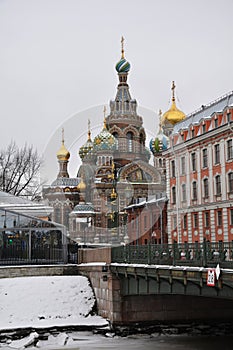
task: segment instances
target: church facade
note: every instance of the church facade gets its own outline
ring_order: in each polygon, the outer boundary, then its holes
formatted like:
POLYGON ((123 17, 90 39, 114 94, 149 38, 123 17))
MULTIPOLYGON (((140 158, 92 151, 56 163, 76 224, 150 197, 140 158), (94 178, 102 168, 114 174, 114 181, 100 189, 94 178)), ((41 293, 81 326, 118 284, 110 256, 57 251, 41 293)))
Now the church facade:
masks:
POLYGON ((53 220, 63 223, 68 227, 70 238, 78 243, 103 244, 114 244, 134 242, 139 243, 147 243, 155 237, 155 227, 159 228, 158 241, 167 242, 166 205, 166 189, 165 170, 163 164, 158 163, 150 164, 149 160, 152 154, 158 160, 165 146, 158 142, 158 138, 164 138, 168 144, 168 136, 174 124, 165 115, 163 124, 165 133, 160 130, 160 134, 150 143, 150 150, 146 146, 146 134, 143 124, 143 118, 137 112, 137 101, 131 97, 128 82, 128 77, 130 69, 130 63, 125 58, 123 43, 122 44, 121 58, 115 67, 119 78, 115 99, 109 103, 110 114, 106 116, 106 109, 104 109, 103 122, 103 127, 100 133, 92 140, 90 126, 88 122, 87 142, 78 150, 82 162, 76 178, 70 178, 68 172, 68 163, 70 155, 64 144, 64 136, 63 134, 61 149, 56 153, 59 165, 59 172, 56 180, 51 185, 43 187, 43 195, 54 209, 53 220), (155 222, 163 222, 162 228, 155 222), (140 230, 143 221, 145 230, 140 230), (132 227, 137 227, 137 235, 132 227))

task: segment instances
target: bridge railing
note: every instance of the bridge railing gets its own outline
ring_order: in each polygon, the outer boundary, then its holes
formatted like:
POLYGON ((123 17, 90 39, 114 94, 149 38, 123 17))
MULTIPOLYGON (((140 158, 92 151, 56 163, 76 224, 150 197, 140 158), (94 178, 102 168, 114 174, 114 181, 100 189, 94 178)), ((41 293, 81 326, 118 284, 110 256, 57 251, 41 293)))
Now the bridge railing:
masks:
POLYGON ((199 266, 207 267, 205 266, 215 266, 219 263, 221 267, 233 267, 233 242, 211 242, 203 241, 202 243, 162 244, 133 245, 129 245, 114 247, 112 247, 112 262, 118 263, 141 264, 178 265, 199 266))

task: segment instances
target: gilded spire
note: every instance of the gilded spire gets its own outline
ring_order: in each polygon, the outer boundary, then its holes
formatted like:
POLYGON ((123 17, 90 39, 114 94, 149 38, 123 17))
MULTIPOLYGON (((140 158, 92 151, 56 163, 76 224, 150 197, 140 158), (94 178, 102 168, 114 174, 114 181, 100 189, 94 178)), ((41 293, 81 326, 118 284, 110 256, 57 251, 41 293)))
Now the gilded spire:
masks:
POLYGON ((175 102, 175 87, 176 89, 175 83, 176 82, 172 81, 172 89, 171 87, 172 93, 172 101, 175 102))
POLYGON ((64 128, 62 128, 62 144, 64 144, 64 128))
POLYGON ((121 42, 121 51, 122 55, 121 58, 124 59, 124 40, 125 40, 123 36, 122 35, 121 42))
POLYGON ((162 111, 160 108, 159 113, 159 128, 161 131, 162 123, 162 111))
POLYGON ((88 119, 88 141, 91 141, 91 137, 90 124, 90 119, 88 119))
POLYGON ((106 129, 107 129, 106 124, 106 107, 105 105, 103 110, 104 116, 104 124, 103 128, 106 129))

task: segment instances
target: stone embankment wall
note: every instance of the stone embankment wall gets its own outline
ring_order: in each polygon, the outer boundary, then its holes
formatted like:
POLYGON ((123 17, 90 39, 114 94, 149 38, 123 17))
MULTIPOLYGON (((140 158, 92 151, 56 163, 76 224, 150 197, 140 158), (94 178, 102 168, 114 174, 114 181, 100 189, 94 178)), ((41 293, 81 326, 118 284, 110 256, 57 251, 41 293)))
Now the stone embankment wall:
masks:
POLYGON ((79 252, 79 273, 89 278, 91 284, 94 291, 96 297, 97 303, 98 314, 103 317, 109 319, 113 323, 121 323, 122 317, 122 312, 121 308, 122 304, 120 281, 115 275, 111 273, 110 269, 111 257, 111 248, 101 248, 97 249, 84 249, 79 252))
POLYGON ((29 266, 26 265, 22 266, 1 266, 0 269, 0 278, 26 277, 29 276, 46 276, 67 275, 78 275, 78 269, 77 265, 45 265, 41 266, 37 265, 31 265, 29 266))

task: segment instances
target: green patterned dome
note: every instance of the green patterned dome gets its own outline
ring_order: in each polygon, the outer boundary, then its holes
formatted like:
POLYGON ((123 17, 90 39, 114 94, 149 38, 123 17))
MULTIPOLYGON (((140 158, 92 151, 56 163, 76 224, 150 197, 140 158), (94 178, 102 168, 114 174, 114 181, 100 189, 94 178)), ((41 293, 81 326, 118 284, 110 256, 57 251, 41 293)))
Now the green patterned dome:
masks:
POLYGON ((104 121, 104 126, 101 132, 95 137, 94 142, 94 150, 98 151, 101 150, 115 150, 116 148, 116 140, 114 136, 109 132, 108 131, 106 127, 106 121, 104 121))
POLYGON ((118 73, 125 73, 129 72, 130 68, 130 64, 125 58, 121 58, 119 62, 117 63, 115 67, 118 73))
POLYGON ((88 139, 84 145, 80 147, 79 151, 79 155, 82 161, 86 156, 91 154, 93 150, 93 143, 90 136, 90 130, 88 133, 88 139))

